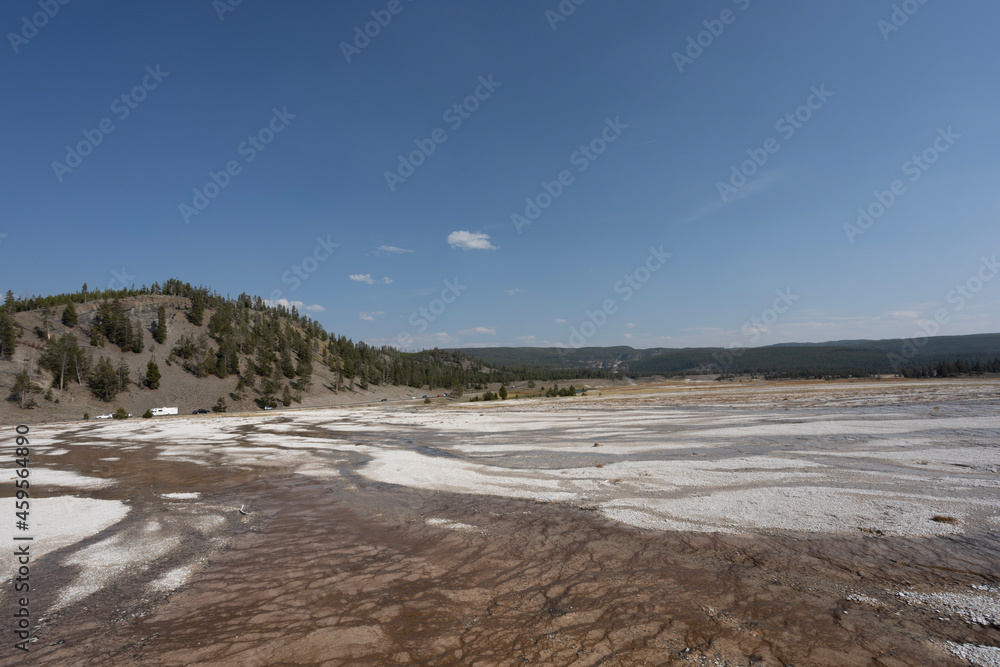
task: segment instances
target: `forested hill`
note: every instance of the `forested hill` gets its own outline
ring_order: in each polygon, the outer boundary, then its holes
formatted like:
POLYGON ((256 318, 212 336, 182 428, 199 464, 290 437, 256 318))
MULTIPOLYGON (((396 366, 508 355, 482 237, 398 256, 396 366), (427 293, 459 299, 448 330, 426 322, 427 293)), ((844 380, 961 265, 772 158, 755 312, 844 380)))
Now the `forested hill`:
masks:
POLYGON ((332 333, 294 308, 267 305, 261 298, 242 294, 234 300, 175 279, 147 288, 93 292, 85 288, 73 293, 17 299, 9 291, 0 312, 0 388, 9 406, 51 408, 54 413, 68 412, 66 401, 102 412, 113 403, 142 412, 148 407, 181 403, 180 408, 255 409, 267 406, 362 401, 377 391, 396 399, 425 389, 460 393, 465 389, 524 379, 564 379, 574 374, 557 370, 515 369, 489 364, 462 352, 433 350, 408 354, 390 347, 376 347, 332 333))
POLYGON ((514 366, 533 366, 539 368, 586 368, 634 375, 707 373, 730 374, 750 373, 773 377, 840 377, 898 373, 907 376, 933 376, 985 372, 1000 373, 1000 333, 957 336, 942 336, 918 339, 850 340, 822 343, 789 343, 733 351, 721 348, 665 348, 635 349, 627 346, 571 348, 498 348, 456 349, 463 353, 473 353, 486 362, 514 366))

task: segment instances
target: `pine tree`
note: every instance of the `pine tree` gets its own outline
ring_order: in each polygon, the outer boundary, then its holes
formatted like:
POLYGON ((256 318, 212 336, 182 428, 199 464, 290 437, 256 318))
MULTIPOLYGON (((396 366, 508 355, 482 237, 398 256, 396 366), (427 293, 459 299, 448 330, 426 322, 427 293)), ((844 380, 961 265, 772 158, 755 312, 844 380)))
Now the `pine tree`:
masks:
POLYGON ((43 333, 46 341, 50 340, 51 334, 51 322, 53 313, 51 307, 46 305, 41 308, 42 324, 43 333))
POLYGON ((508 396, 508 393, 505 386, 501 386, 499 390, 499 398, 502 400, 506 400, 508 396))
POLYGON ((157 321, 154 334, 154 340, 159 344, 165 343, 167 335, 166 315, 164 306, 160 305, 158 308, 157 317, 157 321))
POLYGON ((201 326, 203 322, 204 310, 204 297, 200 291, 195 291, 191 297, 191 307, 187 315, 189 321, 196 326, 201 326))
POLYGON ((20 408, 33 407, 34 401, 29 398, 32 393, 41 393, 41 387, 33 383, 27 370, 23 370, 16 376, 12 391, 11 399, 18 401, 20 408))
POLYGON ((75 373, 79 378, 82 352, 78 346, 76 337, 70 333, 66 333, 58 338, 50 338, 38 362, 40 367, 51 372, 54 378, 53 385, 57 385, 61 390, 65 388, 65 380, 68 375, 71 379, 75 373))
POLYGON ((285 377, 290 379, 295 377, 296 373, 295 366, 292 361, 288 348, 286 347, 281 351, 280 362, 281 370, 285 377))
POLYGON ((155 390, 159 388, 161 378, 161 374, 157 364, 154 359, 151 358, 147 364, 147 368, 145 378, 145 382, 147 387, 152 390, 155 390))
POLYGON ((296 373, 298 376, 296 383, 296 388, 301 391, 307 391, 311 383, 311 377, 313 370, 311 363, 301 358, 296 366, 296 373))
POLYGON ((10 358, 17 346, 18 331, 17 326, 10 314, 9 307, 5 306, 0 309, 0 359, 10 358))
POLYGON ((98 362, 94 372, 90 379, 90 386, 94 395, 102 401, 109 402, 114 399, 119 390, 119 379, 111 360, 101 356, 98 362))
POLYGON ((240 376, 245 385, 252 388, 255 386, 257 373, 255 372, 254 365, 248 358, 245 362, 244 369, 240 376))
POLYGON ((61 320, 64 325, 68 327, 76 327, 78 322, 78 315, 72 302, 69 302, 63 311, 61 320))
POLYGON ((127 363, 123 360, 121 360, 116 371, 118 382, 118 391, 126 391, 131 383, 130 378, 130 371, 127 363))
POLYGON ((137 321, 132 328, 132 346, 131 351, 135 353, 141 353, 144 348, 144 340, 142 327, 137 321))

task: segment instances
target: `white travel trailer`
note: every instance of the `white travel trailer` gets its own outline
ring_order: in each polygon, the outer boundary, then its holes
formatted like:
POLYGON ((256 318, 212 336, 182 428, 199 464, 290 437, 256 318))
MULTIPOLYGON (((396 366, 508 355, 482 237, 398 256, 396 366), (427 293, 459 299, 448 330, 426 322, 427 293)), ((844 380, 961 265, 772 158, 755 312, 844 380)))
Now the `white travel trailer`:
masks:
POLYGON ((178 407, 162 407, 160 408, 153 408, 151 411, 153 416, 176 415, 178 414, 178 407))

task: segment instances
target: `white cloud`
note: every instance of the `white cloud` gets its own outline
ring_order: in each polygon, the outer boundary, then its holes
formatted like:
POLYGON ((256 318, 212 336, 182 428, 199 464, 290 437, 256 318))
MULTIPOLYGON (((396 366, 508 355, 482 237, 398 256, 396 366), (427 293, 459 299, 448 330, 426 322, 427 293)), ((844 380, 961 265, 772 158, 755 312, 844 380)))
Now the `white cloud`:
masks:
POLYGON ((520 336, 516 339, 522 342, 530 344, 535 343, 536 339, 535 335, 528 335, 524 336, 520 336))
POLYGON ((382 252, 394 254, 398 254, 413 253, 414 251, 410 249, 405 249, 394 246, 388 245, 382 245, 377 248, 377 250, 382 252))
POLYGON ((504 290, 504 293, 509 296, 512 296, 519 293, 521 293, 525 290, 518 288, 514 288, 516 289, 512 289, 504 290))
POLYGON ((627 322, 625 326, 628 328, 634 328, 635 324, 631 322, 627 322))
POLYGON ((318 304, 315 304, 307 306, 301 301, 291 301, 285 298, 281 298, 276 300, 272 300, 264 299, 264 304, 269 307, 282 306, 289 310, 294 307, 299 310, 306 310, 312 312, 321 312, 326 311, 324 307, 318 304))
POLYGON ((467 335, 472 334, 487 335, 491 335, 496 334, 496 330, 492 328, 480 327, 482 326, 469 329, 460 330, 459 333, 467 335))
POLYGON ((393 282, 389 277, 385 277, 379 280, 372 278, 371 274, 353 274, 348 276, 351 281, 362 282, 371 285, 375 284, 377 282, 383 284, 389 284, 393 282))
POLYGON ((277 300, 271 300, 265 299, 263 300, 266 306, 270 307, 283 306, 289 309, 292 307, 300 308, 305 304, 300 301, 290 301, 284 298, 281 298, 277 300))
POLYGON ((487 250, 498 249, 490 241, 490 236, 484 233, 474 233, 467 231, 454 231, 447 236, 447 241, 451 247, 466 250, 476 249, 483 250, 487 250))
POLYGON ((358 313, 361 320, 369 321, 373 321, 376 317, 384 315, 384 311, 377 311, 373 312, 368 313, 364 312, 358 313))
POLYGON ((566 322, 566 320, 562 318, 557 318, 556 317, 555 322, 561 324, 565 324, 566 322))
POLYGON ((631 339, 632 338, 632 334, 628 333, 624 333, 626 334, 623 334, 623 338, 627 339, 631 339))

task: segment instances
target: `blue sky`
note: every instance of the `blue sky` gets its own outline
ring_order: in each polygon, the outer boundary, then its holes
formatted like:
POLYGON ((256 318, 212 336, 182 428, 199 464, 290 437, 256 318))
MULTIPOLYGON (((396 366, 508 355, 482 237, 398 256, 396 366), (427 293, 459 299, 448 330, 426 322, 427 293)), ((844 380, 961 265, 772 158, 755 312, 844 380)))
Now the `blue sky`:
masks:
POLYGON ((243 291, 299 304, 330 330, 374 343, 402 346, 565 345, 700 346, 911 336, 929 328, 946 335, 1000 331, 1000 280, 992 260, 999 251, 1000 47, 995 37, 1000 5, 984 1, 806 3, 720 0, 698 3, 612 2, 294 2, 185 0, 155 3, 11 0, 0 7, 0 89, 4 90, 0 175, 0 291, 39 294, 176 277, 235 296, 243 291), (874 214, 858 225, 859 207, 874 214))

